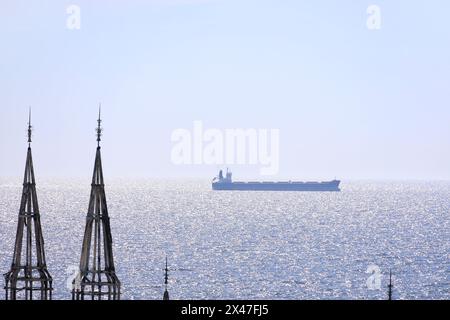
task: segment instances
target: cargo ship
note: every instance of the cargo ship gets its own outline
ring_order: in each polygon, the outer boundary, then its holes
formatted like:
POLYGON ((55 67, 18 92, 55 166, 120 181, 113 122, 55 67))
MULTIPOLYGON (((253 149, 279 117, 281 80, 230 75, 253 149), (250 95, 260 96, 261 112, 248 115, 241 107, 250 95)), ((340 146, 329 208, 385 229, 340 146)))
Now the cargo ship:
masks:
POLYGON ((232 173, 227 170, 225 177, 222 172, 224 171, 220 170, 219 175, 212 180, 212 190, 224 190, 247 191, 305 191, 326 192, 324 191, 332 192, 336 192, 340 191, 339 184, 340 186, 340 180, 336 180, 320 182, 307 182, 291 181, 269 182, 232 182, 232 173))

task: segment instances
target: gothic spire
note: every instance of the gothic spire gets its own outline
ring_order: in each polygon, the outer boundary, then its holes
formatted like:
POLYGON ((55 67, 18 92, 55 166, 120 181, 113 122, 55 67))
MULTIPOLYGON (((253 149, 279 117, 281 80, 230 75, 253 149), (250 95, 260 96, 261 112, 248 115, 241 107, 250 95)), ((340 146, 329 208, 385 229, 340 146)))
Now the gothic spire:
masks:
POLYGON ((388 292, 388 300, 392 300, 393 287, 392 280, 392 273, 390 269, 389 279, 388 292))
POLYGON ((79 274, 73 282, 72 299, 77 300, 84 300, 86 299, 99 300, 105 299, 110 300, 120 300, 121 288, 121 284, 115 272, 114 260, 112 246, 112 236, 106 198, 102 167, 100 143, 102 130, 101 125, 101 114, 99 108, 99 114, 97 132, 97 147, 91 189, 91 194, 87 213, 85 230, 80 261, 80 269, 79 274))
POLYGON ((36 299, 45 300, 52 299, 52 278, 47 269, 44 245, 44 241, 40 218, 39 206, 37 196, 31 146, 31 135, 32 131, 31 122, 31 109, 30 109, 28 123, 28 149, 24 176, 22 196, 19 214, 13 259, 10 271, 5 274, 5 295, 6 299, 17 300, 31 300, 36 299))
POLYGON ((165 289, 164 293, 163 300, 170 300, 169 296, 168 287, 168 274, 169 270, 168 268, 168 264, 167 255, 166 257, 166 263, 164 271, 165 271, 165 275, 164 279, 165 281, 165 289))

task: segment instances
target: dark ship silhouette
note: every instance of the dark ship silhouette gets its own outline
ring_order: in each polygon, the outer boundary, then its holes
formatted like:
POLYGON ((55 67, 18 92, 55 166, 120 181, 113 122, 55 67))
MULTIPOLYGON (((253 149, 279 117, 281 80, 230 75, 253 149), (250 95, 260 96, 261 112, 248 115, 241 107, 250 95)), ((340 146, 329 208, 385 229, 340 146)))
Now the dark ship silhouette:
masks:
POLYGON ((284 181, 276 182, 232 182, 232 173, 227 170, 225 178, 223 175, 223 171, 220 169, 219 175, 212 180, 212 190, 225 190, 248 191, 311 191, 322 192, 326 191, 331 192, 336 192, 340 191, 339 186, 341 181, 340 180, 336 180, 321 182, 302 182, 292 181, 282 182, 284 181))

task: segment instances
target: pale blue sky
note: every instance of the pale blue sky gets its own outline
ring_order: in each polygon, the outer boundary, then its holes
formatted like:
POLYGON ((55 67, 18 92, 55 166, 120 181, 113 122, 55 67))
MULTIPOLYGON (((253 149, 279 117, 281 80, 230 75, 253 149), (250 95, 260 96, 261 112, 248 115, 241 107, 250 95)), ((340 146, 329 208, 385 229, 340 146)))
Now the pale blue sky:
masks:
MULTIPOLYGON (((38 176, 89 176, 93 166, 97 104, 102 101, 105 127, 103 147, 105 173, 111 177, 210 177, 216 173, 217 166, 175 166, 170 162, 171 132, 177 128, 192 128, 193 120, 201 120, 207 128, 278 128, 281 134, 280 177, 329 179, 450 179, 450 2, 446 0, 416 1, 352 1, 222 0, 86 1, 45 1, 1 0, 0 6, 0 176, 20 176, 23 170, 26 150, 26 125, 28 105, 33 107, 35 165, 38 176), (372 32, 366 28, 366 9, 371 4, 379 5, 382 11, 381 30, 372 32), (81 30, 73 31, 66 29, 66 6, 77 3, 81 9, 81 30)), ((232 168, 238 177, 258 177, 259 168, 236 168, 232 168)))

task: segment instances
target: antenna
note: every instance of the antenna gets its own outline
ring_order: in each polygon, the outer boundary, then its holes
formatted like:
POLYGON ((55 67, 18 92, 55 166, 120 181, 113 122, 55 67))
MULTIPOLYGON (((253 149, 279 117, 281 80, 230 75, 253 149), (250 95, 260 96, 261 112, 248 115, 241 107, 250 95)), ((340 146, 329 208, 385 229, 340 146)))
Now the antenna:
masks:
POLYGON ((101 127, 101 121, 102 123, 101 116, 101 102, 99 105, 99 113, 97 123, 98 121, 98 126, 96 130, 97 136, 98 147, 100 147, 100 143, 103 129, 101 127))

